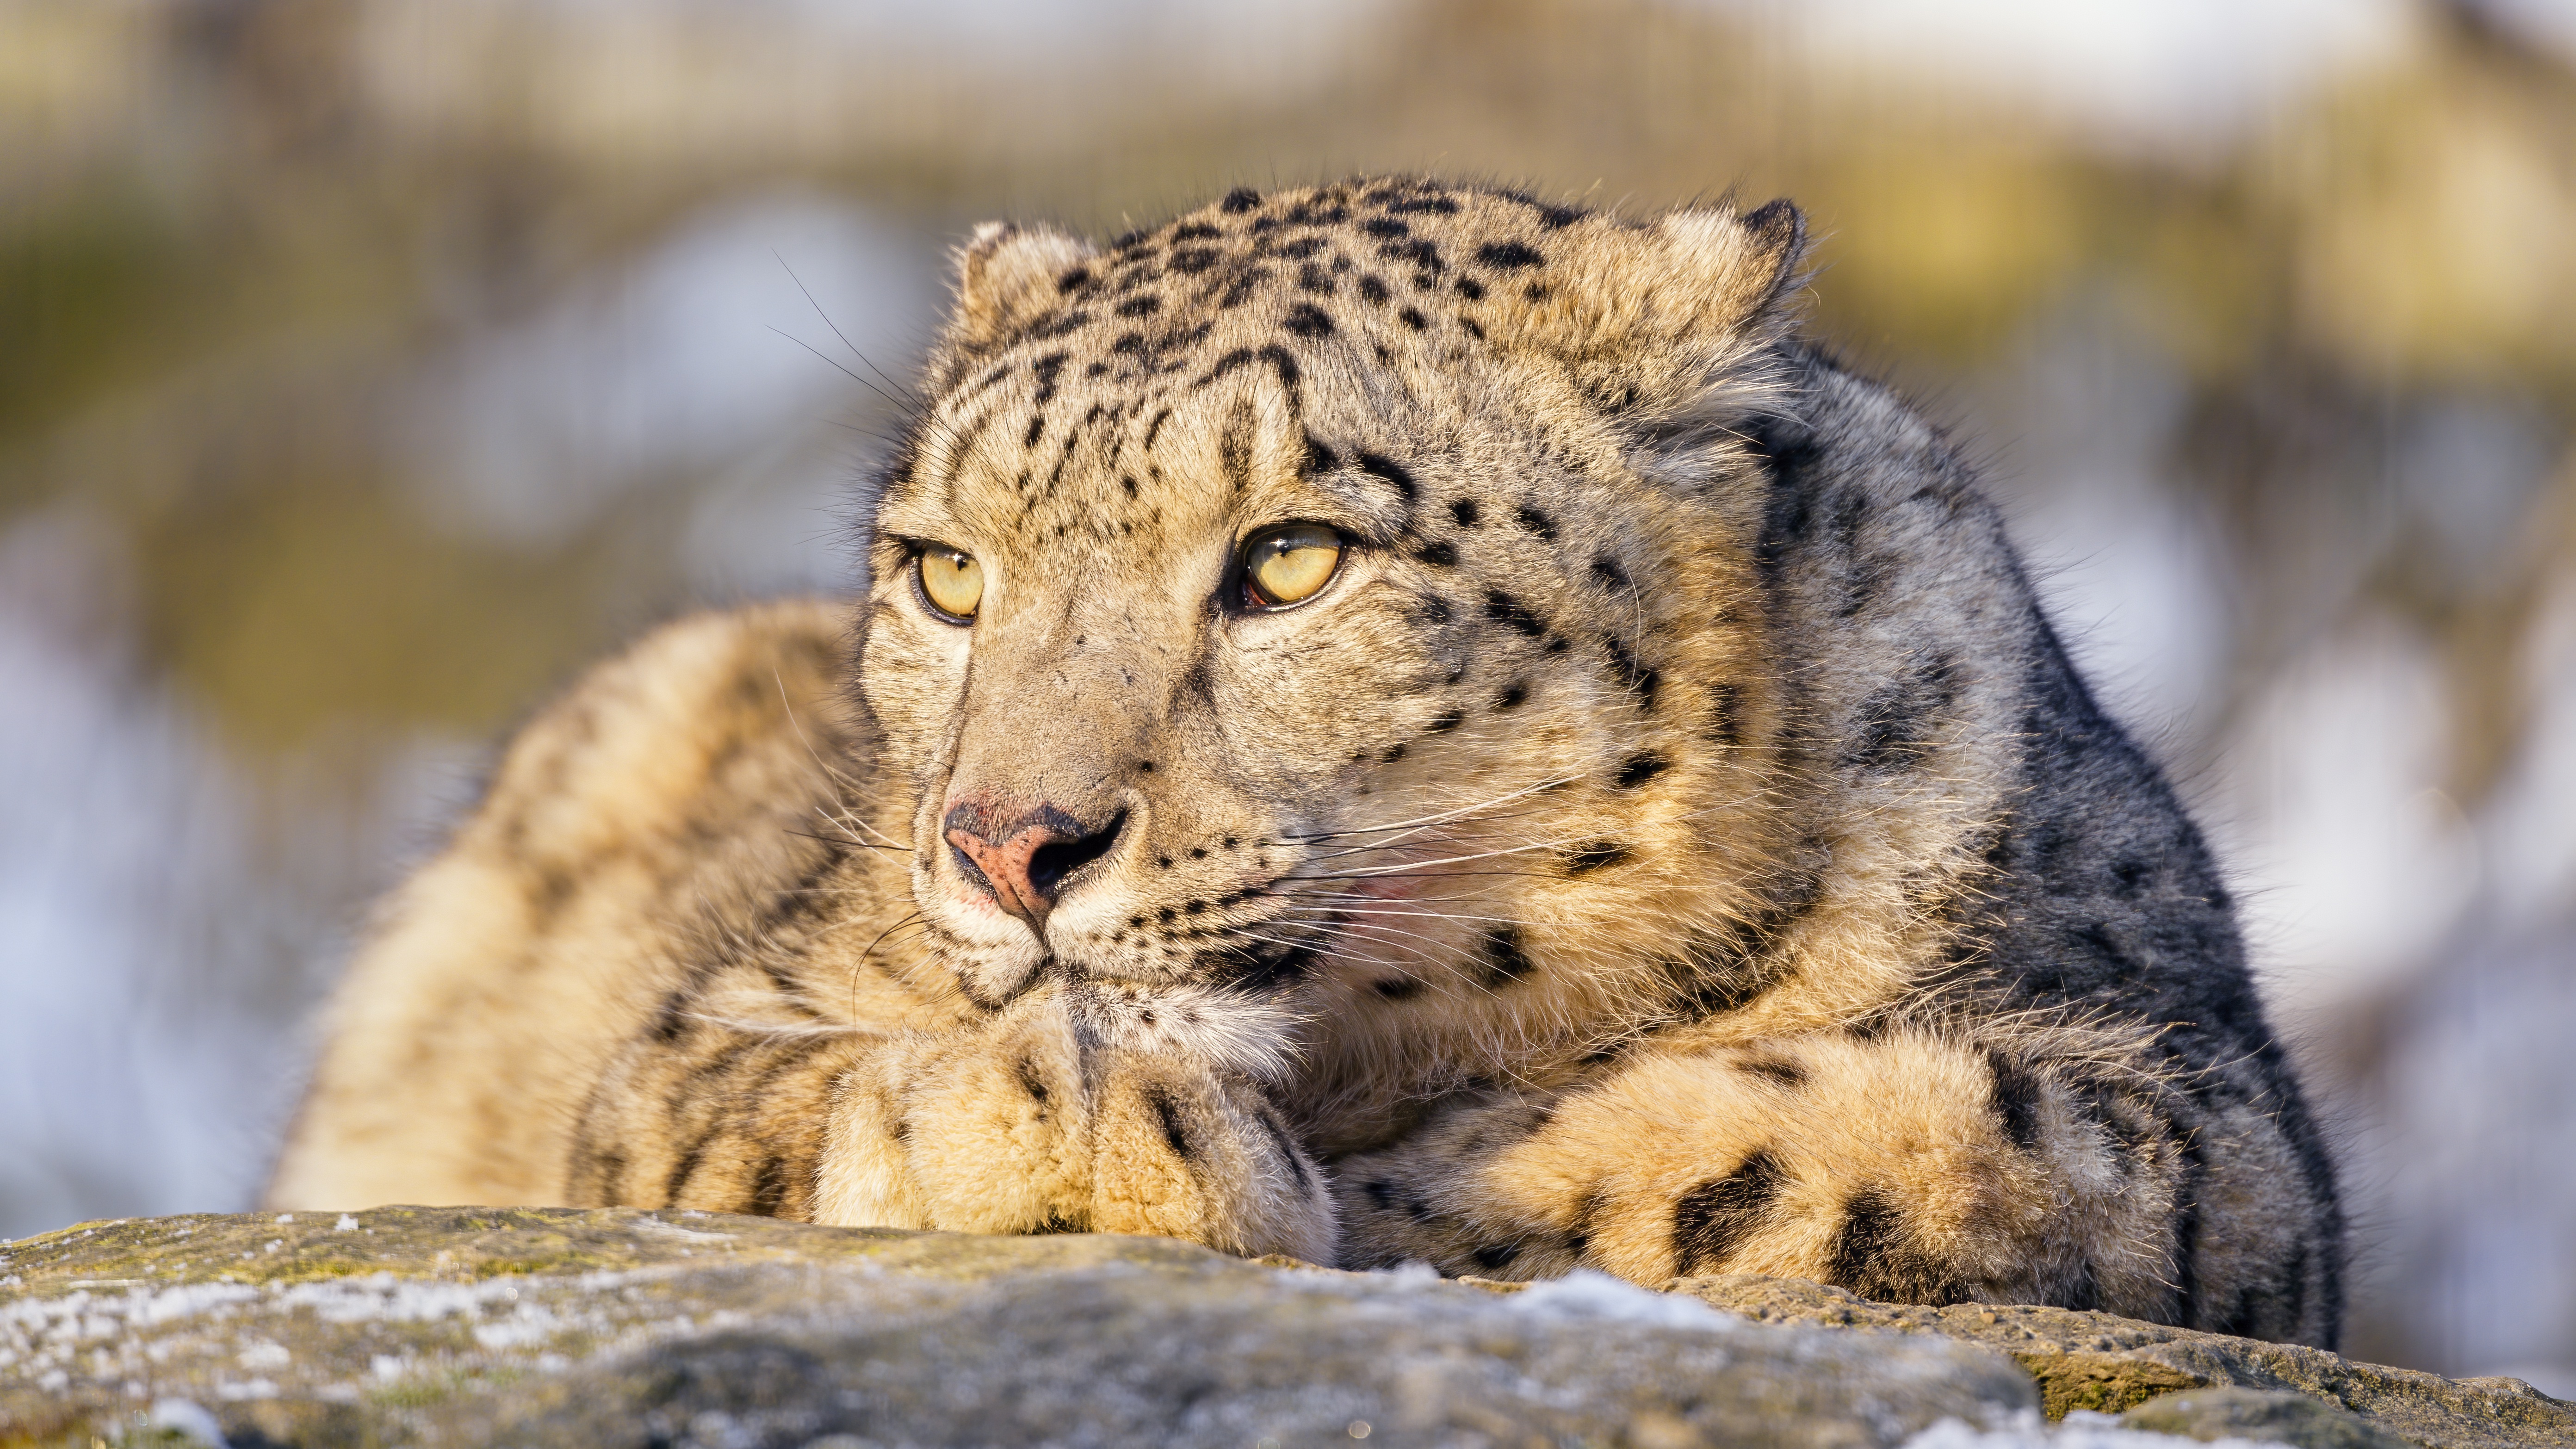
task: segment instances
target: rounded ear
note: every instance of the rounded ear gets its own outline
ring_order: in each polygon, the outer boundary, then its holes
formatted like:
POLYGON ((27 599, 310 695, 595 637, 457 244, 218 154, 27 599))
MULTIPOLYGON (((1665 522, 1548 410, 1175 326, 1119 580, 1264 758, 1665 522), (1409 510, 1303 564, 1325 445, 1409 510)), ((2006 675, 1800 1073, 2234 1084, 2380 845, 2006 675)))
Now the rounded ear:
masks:
POLYGON ((1697 292, 1697 306, 1685 311, 1686 329, 1711 334, 1770 334, 1788 322, 1788 302, 1800 281, 1807 238, 1805 218, 1795 205, 1781 197, 1739 217, 1730 207, 1677 211, 1658 221, 1667 266, 1697 292))
POLYGON ((1586 217, 1559 233, 1549 287, 1530 291, 1532 303, 1506 323, 1518 341, 1557 356, 1604 406, 1647 422, 1682 417, 1707 421, 1772 406, 1775 370, 1763 361, 1768 348, 1792 323, 1807 241, 1804 219, 1794 206, 1782 199, 1741 215, 1730 204, 1673 212, 1640 227, 1605 216, 1586 217))
POLYGON ((1089 242, 1049 228, 989 222, 979 225, 958 257, 957 303, 947 331, 950 344, 968 351, 980 350, 1002 340, 1053 308, 1064 291, 1084 279, 1075 275, 1097 252, 1089 242))

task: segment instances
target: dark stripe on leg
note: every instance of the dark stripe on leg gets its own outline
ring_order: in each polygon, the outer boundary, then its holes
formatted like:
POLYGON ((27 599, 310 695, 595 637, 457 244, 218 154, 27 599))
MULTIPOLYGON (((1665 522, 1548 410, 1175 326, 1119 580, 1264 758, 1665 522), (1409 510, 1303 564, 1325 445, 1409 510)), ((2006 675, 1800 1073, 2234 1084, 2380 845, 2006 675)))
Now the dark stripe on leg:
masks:
POLYGON ((2026 1152, 2034 1149, 2039 1135, 2038 1114, 2043 1084, 2039 1078, 2019 1063, 1990 1048, 1985 1054, 1991 1077, 1991 1100, 2007 1136, 2016 1148, 2026 1152))
POLYGON ((1163 1134, 1172 1152, 1186 1164, 1192 1159, 1192 1152, 1180 1119, 1178 1106, 1163 1089, 1154 1088, 1147 1091, 1148 1103, 1155 1114, 1163 1134))
POLYGON ((1689 1276, 1706 1267, 1721 1266, 1748 1235, 1759 1226, 1783 1186, 1783 1175, 1768 1151, 1754 1153, 1729 1175, 1700 1183, 1680 1197, 1674 1213, 1674 1255, 1676 1275, 1689 1276))
POLYGON ((1915 1249, 1905 1229, 1901 1207, 1877 1187, 1856 1191, 1846 1203, 1845 1220, 1829 1251, 1828 1281, 1874 1301, 1940 1305, 1960 1301, 1965 1297, 1942 1264, 1915 1249))
POLYGON ((786 1165, 783 1159, 774 1152, 764 1156, 755 1174, 749 1210, 752 1215, 776 1217, 785 1198, 788 1183, 786 1165))

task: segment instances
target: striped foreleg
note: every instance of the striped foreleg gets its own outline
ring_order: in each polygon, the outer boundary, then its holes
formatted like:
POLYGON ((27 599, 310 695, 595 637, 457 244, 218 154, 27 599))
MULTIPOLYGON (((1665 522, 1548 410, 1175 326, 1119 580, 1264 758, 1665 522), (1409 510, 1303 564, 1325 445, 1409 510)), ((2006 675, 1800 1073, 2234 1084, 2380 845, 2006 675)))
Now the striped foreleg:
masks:
POLYGON ((1882 1301, 2052 1303, 2169 1320, 2174 1316, 2179 1133, 2165 1112, 2172 1095, 2150 1079, 1909 1029, 1866 1035, 1830 1033, 1694 1052, 1640 1043, 1570 1088, 1543 1095, 1496 1091, 1457 1101, 1398 1146, 1338 1164, 1348 1266, 1423 1260, 1451 1273, 1531 1279, 1586 1265, 1651 1285, 1698 1274, 1753 1273, 1821 1280, 1882 1301))

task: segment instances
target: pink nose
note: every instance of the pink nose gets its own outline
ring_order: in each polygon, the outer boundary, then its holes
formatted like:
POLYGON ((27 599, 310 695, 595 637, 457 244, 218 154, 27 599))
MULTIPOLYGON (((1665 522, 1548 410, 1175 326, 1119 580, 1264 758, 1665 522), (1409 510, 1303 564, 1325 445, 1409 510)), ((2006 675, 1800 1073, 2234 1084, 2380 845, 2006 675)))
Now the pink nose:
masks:
POLYGON ((996 822, 985 807, 969 802, 954 805, 944 818, 945 834, 964 878, 989 890, 1000 908, 1040 931, 1070 875, 1109 852, 1125 822, 1123 811, 1098 830, 1087 830, 1066 812, 1043 805, 996 822))

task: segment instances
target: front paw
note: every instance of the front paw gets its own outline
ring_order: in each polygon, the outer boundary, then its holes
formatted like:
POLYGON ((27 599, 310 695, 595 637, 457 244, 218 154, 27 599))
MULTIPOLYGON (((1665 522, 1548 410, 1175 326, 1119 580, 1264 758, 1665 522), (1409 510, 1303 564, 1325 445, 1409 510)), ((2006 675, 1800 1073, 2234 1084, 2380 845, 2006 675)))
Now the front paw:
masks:
POLYGON ((980 1031, 901 1038, 842 1081, 829 1148, 819 1173, 818 1221, 1003 1233, 1106 1231, 1180 1237, 1239 1254, 1285 1253, 1330 1262, 1336 1245, 1330 1188, 1254 1079, 1179 1051, 1133 1046, 1139 1035, 1099 1016, 1099 1004, 1025 998, 980 1031))
POLYGON ((1240 1075, 1209 1070, 1177 1058, 1114 1049, 1106 1054, 1093 1103, 1091 1227, 1099 1231, 1175 1236, 1248 1257, 1277 1252, 1323 1264, 1335 1261, 1338 1231, 1330 1185, 1287 1128, 1277 1109, 1254 1081, 1240 1075))

